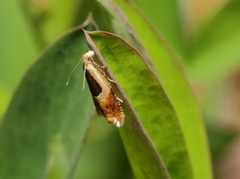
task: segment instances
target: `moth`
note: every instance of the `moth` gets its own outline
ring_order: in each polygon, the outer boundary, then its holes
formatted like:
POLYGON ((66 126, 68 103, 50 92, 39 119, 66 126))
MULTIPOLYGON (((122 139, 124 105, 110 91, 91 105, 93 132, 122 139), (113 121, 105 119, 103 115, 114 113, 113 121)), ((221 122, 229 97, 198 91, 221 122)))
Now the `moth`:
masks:
POLYGON ((84 54, 75 67, 72 72, 71 72, 67 81, 67 86, 69 81, 70 77, 80 62, 82 61, 84 75, 82 76, 86 78, 83 79, 83 89, 84 89, 85 81, 84 79, 86 79, 96 108, 98 115, 102 115, 103 116, 107 119, 109 123, 112 123, 116 125, 116 127, 121 127, 124 125, 124 121, 125 115, 121 106, 121 104, 123 101, 119 98, 117 96, 114 92, 110 84, 110 82, 116 83, 115 81, 107 77, 107 76, 104 70, 108 67, 106 66, 102 66, 98 64, 93 61, 94 55, 94 51, 90 50, 88 52, 84 54))

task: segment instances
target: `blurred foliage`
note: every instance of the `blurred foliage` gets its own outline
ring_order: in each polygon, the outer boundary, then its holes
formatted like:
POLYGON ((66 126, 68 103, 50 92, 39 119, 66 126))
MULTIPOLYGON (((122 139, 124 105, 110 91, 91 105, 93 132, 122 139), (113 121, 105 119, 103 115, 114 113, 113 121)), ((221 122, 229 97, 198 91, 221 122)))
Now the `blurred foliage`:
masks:
MULTIPOLYGON (((113 15, 106 7, 99 5, 105 1, 87 0, 22 0, 18 1, 10 0, 8 1, 0 1, 0 38, 0 53, 1 57, 0 64, 0 116, 4 115, 11 97, 22 79, 28 68, 32 69, 37 62, 34 62, 38 55, 42 58, 47 50, 41 53, 52 41, 71 28, 82 23, 86 18, 90 10, 93 14, 93 18, 99 25, 100 30, 110 31, 122 37, 137 48, 144 56, 145 50, 152 59, 158 74, 165 90, 174 107, 185 135, 191 160, 195 150, 204 140, 204 133, 201 126, 200 115, 193 111, 194 117, 188 117, 188 121, 184 123, 181 118, 185 119, 184 115, 190 115, 195 104, 194 99, 188 91, 184 76, 189 80, 198 101, 207 130, 209 144, 214 167, 214 174, 218 179, 218 162, 224 163, 224 155, 230 155, 227 150, 230 145, 239 142, 237 138, 240 127, 239 119, 240 97, 240 77, 239 73, 240 59, 240 52, 239 48, 240 40, 240 25, 239 16, 240 0, 223 1, 215 1, 217 8, 212 11, 207 8, 207 1, 198 8, 199 1, 147 1, 143 0, 125 1, 130 4, 124 7, 123 1, 113 1, 121 8, 131 24, 129 27, 114 16, 117 11, 114 8, 113 15), (158 51, 160 55, 164 52, 164 58, 171 65, 162 67, 155 62, 154 51, 158 51), (144 48, 143 52, 138 49, 142 46, 135 43, 130 35, 133 27, 144 48), (183 76, 178 70, 170 67, 175 67, 175 56, 180 60, 176 63, 185 71, 183 76), (155 46, 149 49, 151 43, 163 46, 162 51, 155 50, 155 46), (205 19, 200 19, 194 16, 197 10, 205 19), (168 86, 168 82, 176 85, 171 88, 176 89, 177 93, 168 86), (171 78, 165 78, 168 71, 171 78), (169 46, 171 53, 167 56, 169 46), (134 9, 129 12, 128 6, 134 9), (143 23, 137 23, 140 18, 143 23), (122 34, 124 28, 128 30, 122 34), (191 107, 187 109, 187 102, 191 107), (187 99, 191 99, 191 105, 187 99), (196 135, 193 134, 196 129, 196 135)), ((128 178, 133 175, 131 170, 118 133, 111 125, 106 127, 104 118, 91 121, 90 133, 82 138, 87 141, 83 151, 81 147, 78 152, 76 146, 73 158, 81 154, 81 158, 78 164, 72 168, 77 167, 75 177, 81 176, 87 178, 110 178, 114 176, 121 178, 128 178)), ((66 163, 69 159, 69 154, 65 147, 66 141, 56 133, 52 133, 45 136, 50 138, 50 154, 43 151, 43 156, 52 158, 46 164, 40 163, 39 165, 46 165, 48 176, 42 172, 40 177, 51 178, 60 178, 66 174, 66 163)), ((34 84, 31 80, 35 78, 39 81, 39 86, 35 86, 36 90, 41 87, 41 83, 45 80, 49 82, 47 89, 51 90, 54 80, 61 80, 57 73, 50 79, 39 72, 24 82, 34 84)), ((2 134, 7 134, 14 140, 13 136, 19 132, 34 133, 34 129, 24 131, 23 130, 11 131, 1 128, 2 134)), ((230 179, 236 172, 233 167, 224 170, 224 175, 230 179)), ((15 121, 3 126, 10 126, 21 127, 21 121, 15 121)), ((88 48, 86 46, 72 55, 80 58, 81 54, 88 48)), ((44 141, 39 137, 40 142, 36 144, 36 155, 44 141)), ((71 65, 67 66, 69 70, 75 65, 76 59, 72 58, 71 65)), ((34 165, 30 155, 25 165, 34 165)), ((68 73, 66 69, 61 79, 63 82, 68 73)), ((16 146, 21 145, 16 141, 8 144, 16 146)), ((237 165, 232 160, 224 165, 237 165)), ((34 139, 30 137, 23 140, 30 142, 34 139)), ((3 166, 3 157, 0 157, 0 166, 3 166)), ((30 87, 26 86, 23 91, 28 92, 30 87)), ((61 124, 54 126, 61 131, 61 124)), ((46 73, 45 69, 44 65, 40 70, 46 73)), ((47 59, 58 58, 50 55, 47 59)), ((15 106, 19 102, 16 95, 15 106)), ((79 94, 81 82, 74 82, 79 84, 79 94)), ((206 149, 208 145, 199 147, 206 149)), ((25 150, 23 146, 18 152, 25 150)), ((56 65, 56 72, 60 69, 56 65)), ((18 169, 12 167, 13 172, 18 169)), ((61 91, 63 96, 65 88, 61 91)), ((236 160, 240 157, 236 155, 236 160)), ((208 160, 205 165, 209 165, 208 160)), ((192 168, 197 168, 198 164, 192 168)), ((22 92, 17 94, 21 96, 22 92)))
POLYGON ((0 74, 1 81, 0 82, 1 93, 0 96, 1 97, 0 104, 1 102, 0 116, 2 116, 4 112, 3 109, 6 109, 10 97, 26 70, 30 65, 36 57, 37 53, 40 53, 37 51, 36 44, 31 35, 31 29, 29 24, 24 17, 22 13, 21 9, 19 5, 16 1, 0 1, 0 18, 1 26, 0 35, 1 39, 0 46, 1 44, 0 53, 1 54, 0 67, 1 67, 0 74))

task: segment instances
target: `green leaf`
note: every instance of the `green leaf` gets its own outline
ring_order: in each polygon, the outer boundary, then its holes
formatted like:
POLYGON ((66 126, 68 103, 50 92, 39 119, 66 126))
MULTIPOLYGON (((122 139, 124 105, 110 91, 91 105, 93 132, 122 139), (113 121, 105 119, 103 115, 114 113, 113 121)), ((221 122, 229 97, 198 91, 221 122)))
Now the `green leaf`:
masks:
POLYGON ((1 58, 0 63, 1 68, 0 73, 0 83, 4 85, 11 94, 12 95, 13 91, 16 87, 19 81, 22 77, 24 73, 28 66, 32 63, 38 52, 34 42, 32 39, 31 32, 27 25, 21 10, 18 5, 17 1, 0 1, 0 29, 1 27, 0 35, 1 39, 0 44, 0 54, 1 58))
POLYGON ((99 179, 109 179, 113 178, 115 179, 132 178, 131 169, 129 165, 129 162, 126 155, 119 133, 117 129, 114 125, 107 123, 105 118, 96 116, 92 121, 88 134, 87 140, 77 165, 75 174, 73 178, 76 179, 86 178, 99 179))
MULTIPOLYGON (((161 36, 152 25, 142 14, 140 10, 133 4, 129 1, 113 0, 121 9, 121 10, 113 5, 109 7, 103 3, 102 4, 111 15, 112 19, 113 25, 118 23, 118 26, 127 27, 129 33, 127 37, 121 36, 125 39, 127 39, 131 36, 135 37, 137 34, 137 38, 141 42, 149 54, 158 74, 162 84, 170 100, 173 105, 179 119, 181 125, 181 129, 183 133, 193 170, 194 176, 197 179, 206 178, 212 178, 208 148, 204 129, 199 109, 192 91, 187 81, 175 56, 161 36), (122 20, 116 21, 118 17, 122 17, 122 20), (196 140, 199 143, 196 145, 196 140)), ((118 35, 118 29, 112 26, 113 30, 112 32, 118 35)), ((148 64, 150 64, 149 59, 145 59, 148 64)), ((136 46, 140 52, 143 51, 136 46)), ((152 71, 156 72, 153 67, 152 71)), ((130 44, 135 46, 133 42, 130 44)), ((144 54, 145 58, 148 56, 144 54)), ((171 133, 171 130, 167 131, 171 133)), ((161 154, 164 160, 164 156, 161 154)), ((134 43, 139 43, 138 41, 134 43)), ((184 171, 179 170, 180 172, 184 171)))
MULTIPOLYGON (((154 157, 151 157, 154 150, 146 144, 147 140, 144 136, 149 135, 164 161, 172 178, 192 178, 192 174, 188 156, 182 133, 178 121, 176 114, 171 105, 159 82, 149 69, 138 52, 117 36, 105 32, 88 32, 92 40, 106 61, 109 68, 113 73, 125 93, 126 93, 127 99, 120 95, 120 96, 124 101, 123 106, 130 104, 125 104, 128 99, 133 106, 147 134, 137 124, 137 119, 132 116, 134 113, 124 108, 126 116, 126 121, 124 127, 120 131, 122 138, 136 178, 142 178, 147 177, 143 173, 147 171, 157 173, 157 168, 159 166, 151 164, 154 157)), ((159 178, 159 176, 151 174, 148 178, 159 178)), ((164 166, 159 167, 164 168, 164 166)))
POLYGON ((202 81, 203 83, 207 83, 211 84, 215 81, 223 78, 234 70, 240 65, 240 52, 239 48, 240 40, 240 30, 239 32, 240 24, 239 20, 240 16, 239 6, 240 8, 240 1, 236 0, 232 0, 234 1, 229 1, 229 3, 215 15, 213 19, 209 20, 209 21, 204 27, 200 28, 195 36, 196 38, 192 39, 192 43, 190 45, 188 51, 192 51, 189 57, 190 62, 188 68, 190 75, 197 79, 202 81))
MULTIPOLYGON (((38 1, 20 0, 20 5, 22 6, 22 10, 32 29, 32 33, 36 43, 41 48, 45 47, 47 44, 67 30, 73 27, 73 23, 76 17, 76 13, 78 12, 79 8, 84 0, 77 0, 61 1, 57 0, 45 1, 38 1)), ((85 13, 82 19, 86 17, 85 13)))
MULTIPOLYGON (((134 29, 129 29, 130 35, 134 36, 135 31, 138 37, 138 38, 149 54, 163 85, 164 88, 173 105, 179 119, 185 139, 195 178, 212 178, 209 155, 206 139, 205 132, 203 127, 199 109, 192 91, 182 72, 177 60, 172 52, 168 47, 168 46, 159 33, 141 13, 141 11, 133 4, 129 1, 113 0, 121 9, 121 10, 115 7, 111 7, 116 10, 111 14, 113 21, 118 17, 122 17, 124 12, 127 17, 123 17, 121 21, 115 22, 119 26, 125 26, 127 18, 131 24, 126 27, 134 29), (196 145, 196 141, 198 141, 198 145, 196 145)), ((109 8, 105 5, 106 11, 113 12, 109 8)), ((118 32, 118 29, 114 29, 113 25, 113 33, 118 32)), ((130 38, 124 36, 122 38, 130 38)), ((141 52, 143 50, 137 49, 141 52)), ((136 45, 133 42, 132 45, 136 45)), ((148 64, 152 64, 149 61, 148 64)))
MULTIPOLYGON (((138 0, 133 0, 136 4, 147 17, 162 34, 173 49, 175 53, 177 53, 175 52, 181 53, 182 47, 182 35, 181 28, 182 30, 181 24, 182 26, 181 22, 183 22, 183 16, 182 18, 183 13, 180 12, 180 7, 178 6, 182 3, 180 1, 174 0, 167 1, 163 0, 154 1, 138 0)), ((131 4, 133 4, 130 0, 131 4)))
POLYGON ((81 28, 84 26, 80 26, 62 37, 44 51, 34 65, 28 71, 16 91, 14 95, 0 127, 0 178, 16 179, 59 178, 65 178, 72 175, 76 162, 78 156, 83 144, 92 114, 93 104, 88 90, 81 91, 82 85, 82 70, 77 69, 71 79, 69 86, 66 86, 66 80, 76 63, 87 50, 85 38, 81 28), (56 175, 56 169, 62 171, 56 175))
POLYGON ((6 104, 8 104, 10 100, 10 93, 8 89, 7 91, 7 89, 4 85, 0 83, 0 99, 1 97, 0 106, 0 122, 1 124, 2 117, 4 113, 5 112, 7 107, 6 104))
MULTIPOLYGON (((144 73, 148 80, 153 80, 154 82, 154 77, 151 73, 147 68, 138 52, 133 49, 122 40, 112 34, 101 32, 87 32, 86 35, 89 46, 94 50, 98 59, 102 65, 106 65, 104 60, 99 51, 103 52, 105 59, 111 59, 111 61, 107 60, 109 67, 118 74, 117 79, 121 85, 127 75, 131 82, 129 86, 122 91, 120 87, 117 85, 118 88, 113 87, 115 90, 117 95, 124 101, 122 105, 124 112, 126 116, 124 126, 120 129, 120 133, 129 159, 132 167, 133 172, 136 178, 164 178, 168 179, 169 175, 155 147, 151 141, 140 123, 138 116, 128 100, 129 96, 127 98, 124 92, 128 91, 132 95, 136 97, 135 92, 136 87, 142 86, 142 83, 138 84, 133 82, 134 78, 138 77, 137 73, 144 73), (130 55, 133 61, 139 61, 138 66, 140 71, 137 72, 133 75, 129 76, 134 67, 132 69, 132 62, 128 65, 121 62, 122 58, 118 58, 119 53, 121 53, 122 57, 127 57, 130 55), (126 67, 124 71, 129 73, 122 74, 120 70, 126 67)), ((110 79, 115 80, 114 76, 108 71, 110 79)), ((152 85, 153 88, 159 85, 156 83, 152 85)), ((142 111, 143 105, 139 105, 142 111)), ((138 102, 143 103, 143 101, 138 100, 138 102)), ((144 77, 142 80, 144 81, 144 77)))

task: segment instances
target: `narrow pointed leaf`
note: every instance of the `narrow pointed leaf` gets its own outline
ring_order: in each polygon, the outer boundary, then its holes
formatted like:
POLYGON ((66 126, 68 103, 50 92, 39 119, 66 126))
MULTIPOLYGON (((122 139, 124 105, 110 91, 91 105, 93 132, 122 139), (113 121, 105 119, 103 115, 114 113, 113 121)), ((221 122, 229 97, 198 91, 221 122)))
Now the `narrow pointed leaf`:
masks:
MULTIPOLYGON (((91 32, 89 35, 106 61, 109 68, 111 70, 136 111, 147 133, 153 141, 169 171, 172 178, 177 177, 180 173, 182 178, 192 178, 191 169, 182 133, 175 113, 159 82, 146 65, 141 57, 135 50, 124 41, 118 37, 104 32, 91 32), (181 165, 179 164, 181 158, 181 165)), ((124 142, 131 134, 131 129, 127 135, 123 135, 124 128, 120 131, 124 142)), ((125 148, 128 149, 130 143, 125 143, 125 148)), ((128 156, 133 158, 137 156, 133 154, 128 156)), ((128 118, 125 120, 132 120, 128 118)))
MULTIPOLYGON (((170 178, 167 170, 155 147, 151 141, 143 128, 135 111, 129 102, 125 94, 117 84, 118 89, 114 88, 118 96, 124 101, 122 105, 124 112, 126 116, 124 126, 120 129, 120 133, 129 159, 132 167, 133 172, 136 178, 157 178, 166 179, 170 178)), ((109 59, 109 56, 105 54, 110 54, 116 57, 116 52, 112 49, 119 49, 118 53, 122 53, 123 56, 131 56, 134 61, 139 61, 138 67, 140 71, 136 71, 135 75, 140 72, 141 73, 146 73, 145 76, 150 80, 154 81, 155 77, 147 70, 147 66, 143 62, 142 58, 138 52, 121 39, 111 34, 102 32, 87 32, 86 35, 89 46, 94 50, 98 59, 102 65, 109 65, 105 63, 104 59, 105 58, 109 59), (108 44, 115 42, 113 48, 108 48, 108 44), (99 42, 105 39, 104 43, 101 48, 99 42), (99 49, 103 52, 105 51, 103 58, 98 49, 99 49), (107 48, 102 48, 103 46, 107 48)), ((110 66, 114 68, 114 71, 118 70, 118 74, 121 68, 119 59, 114 62, 110 63, 110 66)), ((130 83, 132 88, 128 88, 128 92, 132 93, 136 92, 134 90, 136 83, 130 83)), ((108 72, 110 77, 114 80, 116 80, 109 70, 108 72)), ((157 87, 158 85, 156 82, 153 86, 157 87)), ((127 67, 127 68, 131 68, 131 65, 127 67)), ((127 76, 127 73, 123 74, 127 76)), ((133 81, 133 78, 129 76, 133 81)))
POLYGON ((131 1, 135 2, 138 6, 143 12, 151 21, 154 25, 163 35, 169 43, 171 47, 176 51, 174 52, 181 52, 183 45, 181 44, 182 40, 182 32, 181 32, 184 19, 184 13, 181 12, 181 3, 183 3, 176 0, 167 1, 163 0, 153 1, 137 0, 133 0, 131 1))
MULTIPOLYGON (((132 1, 128 0, 127 1, 115 0, 114 1, 121 9, 117 8, 112 2, 107 6, 105 1, 105 3, 101 3, 111 15, 112 19, 109 19, 109 24, 113 24, 112 28, 112 32, 119 35, 118 30, 114 24, 118 24, 118 26, 126 27, 129 33, 127 37, 121 35, 125 40, 132 36, 138 37, 139 41, 145 47, 157 72, 163 86, 170 100, 173 105, 179 119, 182 128, 178 130, 182 130, 191 162, 195 178, 198 179, 204 178, 208 179, 212 178, 208 147, 207 144, 206 137, 201 117, 196 100, 190 87, 175 56, 159 33, 147 19, 132 1), (122 17, 125 13, 126 17, 122 17), (198 141, 198 145, 196 145, 196 141, 198 141), (115 21, 120 18, 121 20, 115 21), (133 35, 135 31, 136 35, 133 35)), ((149 65, 150 64, 149 59, 145 59, 149 65)), ((137 48, 134 43, 130 43, 137 48)), ((137 49, 141 52, 143 50, 137 49)), ((146 58, 145 54, 143 58, 146 58)))

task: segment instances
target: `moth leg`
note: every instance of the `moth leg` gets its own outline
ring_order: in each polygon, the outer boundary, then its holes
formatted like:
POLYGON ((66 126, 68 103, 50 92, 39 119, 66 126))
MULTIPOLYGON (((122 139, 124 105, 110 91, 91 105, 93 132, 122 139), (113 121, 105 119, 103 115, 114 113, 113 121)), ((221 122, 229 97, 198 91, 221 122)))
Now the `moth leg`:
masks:
POLYGON ((116 84, 116 81, 109 78, 110 77, 105 76, 109 81, 116 84))
POLYGON ((108 66, 107 65, 101 66, 99 64, 100 67, 104 69, 108 68, 108 66))
POLYGON ((123 103, 123 102, 120 98, 115 95, 116 99, 120 102, 123 103))
POLYGON ((103 69, 105 69, 109 67, 106 65, 102 66, 96 63, 94 63, 94 65, 105 78, 109 81, 116 84, 116 81, 111 79, 111 78, 108 77, 103 69))
POLYGON ((107 65, 103 66, 97 64, 98 66, 98 67, 102 70, 98 70, 106 77, 104 78, 108 78, 106 79, 111 82, 116 84, 116 82, 117 81, 113 80, 106 75, 105 71, 104 71, 101 69, 105 69, 109 67, 107 65))

